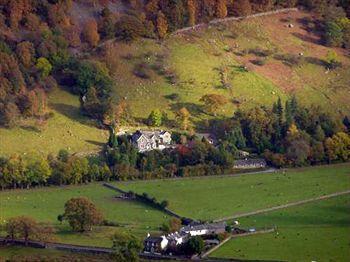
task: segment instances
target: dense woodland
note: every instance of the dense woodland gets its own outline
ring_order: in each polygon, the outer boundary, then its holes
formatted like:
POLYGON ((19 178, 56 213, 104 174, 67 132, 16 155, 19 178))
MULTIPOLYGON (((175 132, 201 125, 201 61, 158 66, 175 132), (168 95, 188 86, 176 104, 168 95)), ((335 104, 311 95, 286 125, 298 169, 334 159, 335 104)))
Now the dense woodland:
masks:
MULTIPOLYGON (((95 6, 99 14, 80 25, 71 14, 74 0, 0 0, 0 125, 9 128, 16 126, 25 119, 35 119, 40 127, 51 117, 48 107, 48 94, 56 85, 63 86, 80 97, 82 113, 96 119, 104 126, 130 119, 126 101, 114 102, 110 94, 114 84, 106 63, 85 58, 82 54, 98 52, 100 44, 113 37, 121 41, 130 41, 142 37, 161 39, 177 29, 218 18, 246 15, 277 8, 301 5, 315 12, 319 17, 319 25, 326 45, 349 48, 350 38, 350 1, 305 0, 297 1, 218 0, 214 1, 175 0, 123 1, 122 12, 114 12, 110 7, 120 1, 79 1, 86 5, 95 6)), ((337 161, 347 161, 350 157, 349 117, 343 116, 332 116, 315 107, 304 108, 293 97, 284 106, 280 100, 271 107, 257 107, 248 111, 238 111, 230 119, 213 121, 210 125, 214 134, 220 139, 220 146, 216 148, 204 141, 197 140, 193 132, 189 112, 184 108, 178 112, 176 119, 179 128, 185 133, 174 137, 179 146, 173 151, 138 153, 127 137, 110 138, 104 157, 78 157, 63 150, 56 156, 43 157, 34 155, 20 156, 16 155, 0 159, 0 188, 11 188, 53 184, 74 184, 106 180, 148 179, 158 177, 189 176, 220 174, 230 169, 239 149, 247 150, 264 156, 275 166, 299 166, 337 161)), ((216 107, 226 102, 219 96, 205 95, 202 99, 209 111, 215 111, 216 107)), ((149 119, 149 125, 159 126, 161 112, 153 111, 149 119)), ((329 65, 335 65, 331 58, 329 65)))

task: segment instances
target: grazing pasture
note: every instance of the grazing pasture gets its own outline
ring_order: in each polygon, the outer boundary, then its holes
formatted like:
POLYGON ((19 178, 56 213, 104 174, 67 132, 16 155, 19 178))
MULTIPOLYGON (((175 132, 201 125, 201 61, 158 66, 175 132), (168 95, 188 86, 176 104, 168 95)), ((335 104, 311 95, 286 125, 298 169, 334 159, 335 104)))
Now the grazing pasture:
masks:
POLYGON ((276 231, 272 233, 238 238, 233 239, 211 254, 210 257, 243 259, 252 260, 256 259, 263 260, 296 261, 348 261, 350 254, 350 196, 346 195, 300 206, 254 216, 239 219, 242 227, 252 228, 276 227, 276 231))
POLYGON ((24 215, 30 216, 42 223, 51 223, 57 230, 55 237, 55 241, 65 243, 96 246, 110 247, 112 243, 110 238, 117 228, 128 230, 137 235, 143 237, 149 232, 158 231, 161 224, 169 218, 159 211, 151 208, 139 203, 116 199, 117 193, 96 183, 88 185, 46 188, 26 190, 17 190, 2 192, 0 194, 0 218, 1 224, 4 224, 9 217, 24 215), (82 233, 72 233, 69 226, 65 221, 62 225, 57 221, 57 215, 64 213, 64 205, 66 201, 73 197, 78 197, 80 196, 89 197, 102 211, 105 217, 109 221, 116 222, 118 227, 109 227, 103 226, 95 227, 92 232, 82 233))
POLYGON ((28 154, 34 152, 39 153, 45 156, 49 153, 57 154, 60 149, 68 149, 71 153, 80 152, 88 152, 102 149, 102 146, 108 138, 108 132, 96 128, 95 124, 89 118, 81 116, 79 98, 61 89, 56 89, 50 94, 49 101, 49 109, 54 115, 48 120, 46 125, 39 127, 35 122, 31 121, 24 123, 20 126, 12 129, 0 128, 0 155, 9 155, 15 153, 24 153, 28 154))
POLYGON ((273 173, 234 176, 228 177, 210 177, 179 179, 175 180, 142 181, 115 183, 124 190, 131 190, 141 193, 145 192, 151 196, 161 200, 165 199, 169 201, 169 208, 183 216, 205 220, 211 220, 256 210, 285 204, 350 189, 350 163, 345 164, 295 169, 273 173))

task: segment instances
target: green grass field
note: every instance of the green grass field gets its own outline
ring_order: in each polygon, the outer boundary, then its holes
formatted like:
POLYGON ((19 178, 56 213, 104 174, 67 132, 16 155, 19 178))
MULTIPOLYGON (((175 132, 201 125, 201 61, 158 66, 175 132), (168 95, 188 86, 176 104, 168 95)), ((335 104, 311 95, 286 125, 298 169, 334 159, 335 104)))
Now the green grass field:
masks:
POLYGON ((211 254, 210 257, 243 259, 252 260, 256 259, 263 260, 294 261, 348 261, 350 254, 350 196, 346 195, 300 206, 239 219, 241 226, 246 228, 253 227, 257 228, 272 227, 277 227, 277 230, 273 233, 245 237, 233 239, 211 254))
POLYGON ((68 149, 71 153, 80 152, 88 152, 101 149, 108 137, 107 132, 96 128, 88 118, 81 116, 79 108, 79 101, 78 97, 60 89, 55 89, 50 95, 50 109, 55 115, 48 120, 47 126, 41 131, 35 128, 35 123, 29 123, 18 128, 10 129, 0 128, 0 155, 9 155, 15 153, 28 153, 32 152, 41 153, 45 155, 49 153, 57 154, 60 149, 68 149))
POLYGON ((181 215, 198 219, 211 220, 255 210, 284 204, 336 192, 350 189, 350 163, 338 165, 324 166, 292 170, 285 172, 269 173, 263 174, 245 175, 233 177, 211 177, 188 179, 153 181, 140 181, 121 183, 115 183, 120 187, 127 190, 132 190, 141 193, 146 192, 151 196, 161 200, 165 199, 169 201, 171 209, 177 212, 181 215))
POLYGON ((115 233, 116 227, 97 227, 91 232, 82 234, 78 233, 72 233, 67 223, 60 224, 57 220, 57 215, 62 214, 64 210, 64 205, 66 201, 73 197, 84 196, 92 200, 102 211, 106 219, 119 223, 121 229, 129 231, 143 238, 149 232, 157 232, 161 224, 169 219, 161 212, 143 205, 143 204, 115 199, 117 193, 109 189, 105 188, 100 184, 89 184, 91 185, 48 188, 27 190, 20 190, 0 192, 0 218, 1 224, 5 223, 7 219, 14 216, 25 215, 31 216, 42 223, 49 223, 55 226, 57 232, 55 241, 75 244, 110 247, 112 243, 110 237, 115 233))

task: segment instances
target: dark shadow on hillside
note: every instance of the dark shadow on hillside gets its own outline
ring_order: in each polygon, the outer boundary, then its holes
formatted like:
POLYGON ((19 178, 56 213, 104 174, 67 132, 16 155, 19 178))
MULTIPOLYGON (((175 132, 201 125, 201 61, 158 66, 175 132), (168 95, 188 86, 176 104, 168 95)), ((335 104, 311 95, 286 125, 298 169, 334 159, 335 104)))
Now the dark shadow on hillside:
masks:
POLYGON ((181 108, 185 107, 190 113, 190 114, 194 116, 198 116, 200 114, 204 113, 201 105, 196 104, 192 103, 186 103, 178 102, 180 103, 175 103, 171 105, 171 110, 175 112, 178 112, 181 108))
POLYGON ((91 140, 85 140, 87 143, 98 146, 103 147, 105 144, 106 143, 91 140))
POLYGON ((83 116, 80 110, 80 108, 74 106, 61 103, 53 103, 49 105, 51 107, 58 112, 71 119, 80 123, 88 126, 92 126, 96 127, 96 125, 93 121, 88 119, 88 118, 83 116))
POLYGON ((325 67, 327 66, 326 62, 324 60, 314 57, 305 57, 305 61, 309 63, 325 67))
POLYGON ((321 21, 315 18, 305 17, 302 18, 298 18, 296 21, 302 26, 300 27, 310 33, 314 33, 316 34, 322 31, 321 21))
POLYGON ((42 133, 41 132, 37 127, 33 126, 20 126, 20 128, 26 131, 38 133, 42 133))
POLYGON ((297 33, 296 34, 295 32, 291 34, 296 37, 305 42, 307 42, 315 44, 322 45, 322 40, 319 38, 318 37, 314 37, 297 33))

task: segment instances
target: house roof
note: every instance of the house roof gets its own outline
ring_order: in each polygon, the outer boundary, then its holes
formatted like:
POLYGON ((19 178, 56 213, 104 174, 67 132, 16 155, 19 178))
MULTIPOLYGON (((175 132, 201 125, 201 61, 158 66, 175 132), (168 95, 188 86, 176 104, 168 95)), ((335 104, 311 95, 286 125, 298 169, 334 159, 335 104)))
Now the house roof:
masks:
POLYGON ((151 237, 147 237, 145 240, 145 242, 155 243, 159 243, 162 242, 163 238, 162 237, 158 237, 150 236, 151 237))
POLYGON ((190 225, 182 228, 181 230, 187 232, 191 231, 206 230, 215 230, 224 229, 226 227, 226 223, 225 222, 215 223, 206 224, 194 225, 192 226, 190 225))
POLYGON ((169 135, 170 133, 170 132, 162 130, 150 131, 141 130, 137 130, 132 136, 132 139, 135 141, 137 141, 143 136, 150 139, 154 137, 156 138, 160 138, 160 136, 162 136, 168 133, 169 135))
POLYGON ((234 165, 242 166, 255 165, 263 165, 265 166, 267 164, 265 160, 263 159, 248 159, 250 158, 246 159, 238 160, 234 161, 234 165))

